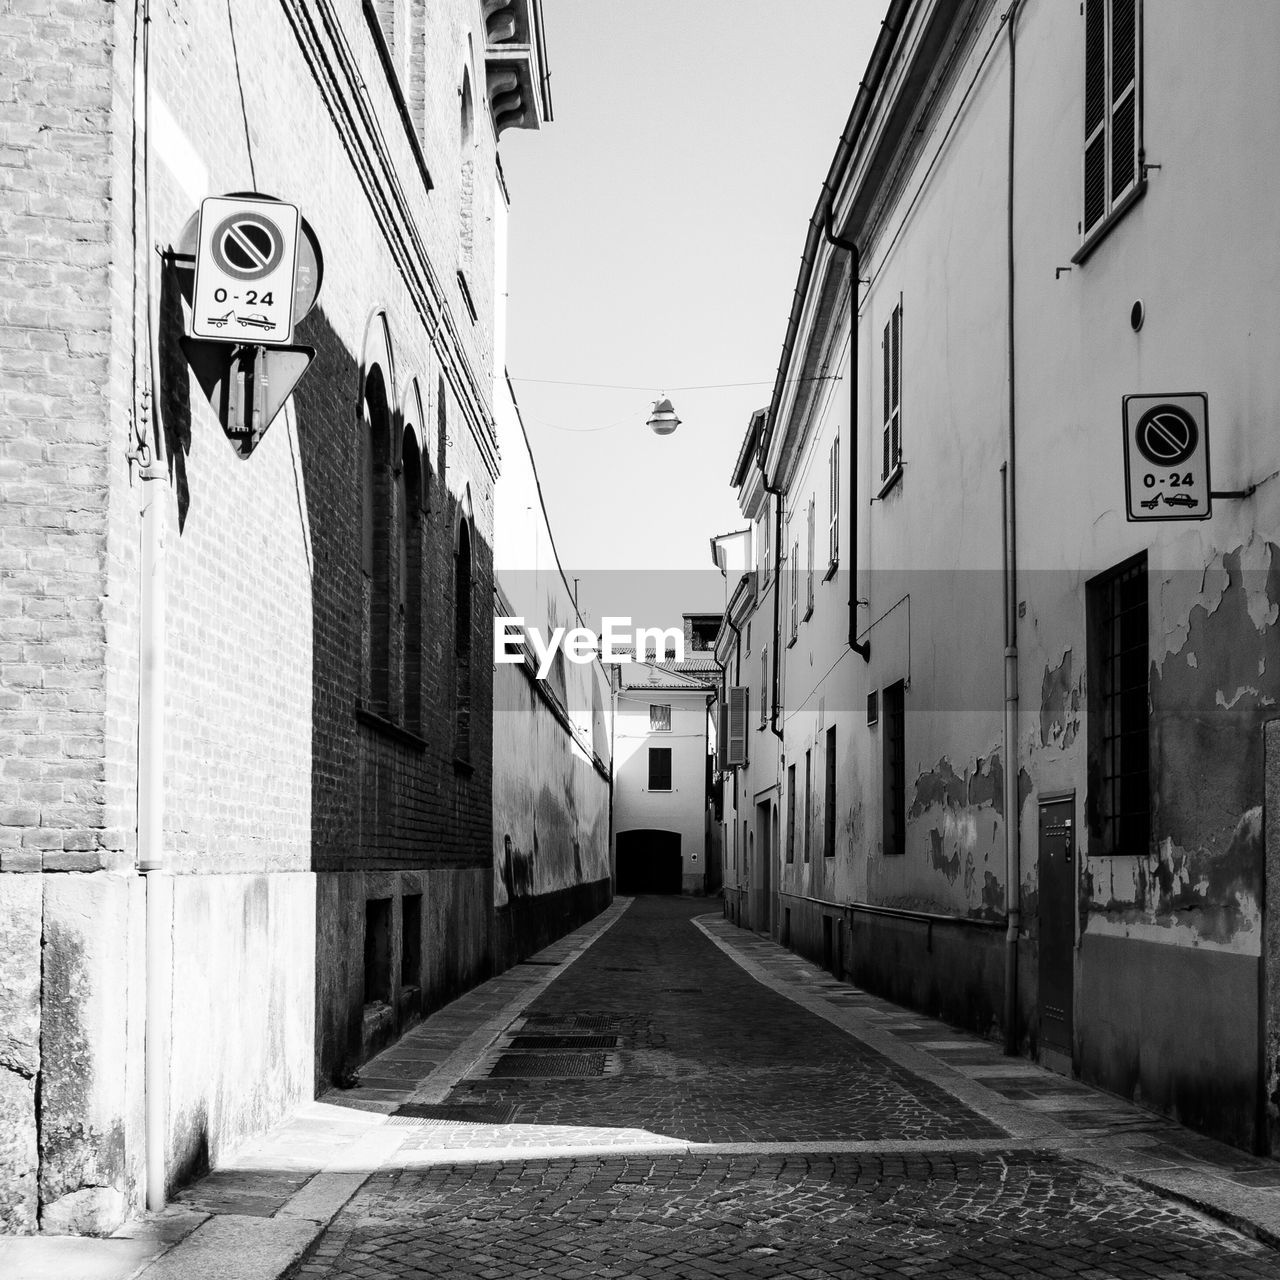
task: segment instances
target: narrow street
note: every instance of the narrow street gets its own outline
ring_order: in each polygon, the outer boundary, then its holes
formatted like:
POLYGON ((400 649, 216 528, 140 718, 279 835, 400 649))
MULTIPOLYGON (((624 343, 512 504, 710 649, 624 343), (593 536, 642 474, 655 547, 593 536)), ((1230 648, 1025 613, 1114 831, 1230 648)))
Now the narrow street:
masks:
MULTIPOLYGON (((437 1276, 507 1278, 766 1276, 1280 1276, 1275 1252, 1171 1199, 1116 1176, 1089 1153, 1108 1146, 1122 1168, 1143 1150, 1152 1169, 1192 1159, 1206 1142, 1160 1119, 1041 1071, 970 1037, 940 1038, 939 1027, 832 980, 770 942, 727 925, 705 899, 639 898, 514 1019, 440 1102, 395 1102, 395 1077, 422 1071, 424 1050, 403 1042, 368 1067, 347 1105, 387 1109, 402 1141, 321 1233, 298 1274, 311 1280, 437 1276), (790 997, 779 992, 796 973, 810 979, 790 997)), ((1237 1156, 1243 1185, 1276 1180, 1246 1156, 1237 1156)), ((185 1199, 214 1208, 216 1191, 197 1186, 185 1199)))

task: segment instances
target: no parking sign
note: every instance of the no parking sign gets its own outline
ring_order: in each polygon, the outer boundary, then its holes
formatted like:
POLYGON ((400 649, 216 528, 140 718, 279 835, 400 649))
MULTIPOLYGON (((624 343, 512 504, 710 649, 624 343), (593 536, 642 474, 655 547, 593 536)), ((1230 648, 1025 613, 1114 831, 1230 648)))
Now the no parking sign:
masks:
POLYGON ((1129 521, 1203 520, 1211 517, 1207 397, 1203 392, 1156 395, 1128 395, 1123 399, 1127 517, 1129 521))
POLYGON ((191 330, 194 337, 247 342, 257 345, 288 345, 293 338, 295 281, 300 215, 296 205, 241 197, 208 197, 202 202, 198 224, 191 330))

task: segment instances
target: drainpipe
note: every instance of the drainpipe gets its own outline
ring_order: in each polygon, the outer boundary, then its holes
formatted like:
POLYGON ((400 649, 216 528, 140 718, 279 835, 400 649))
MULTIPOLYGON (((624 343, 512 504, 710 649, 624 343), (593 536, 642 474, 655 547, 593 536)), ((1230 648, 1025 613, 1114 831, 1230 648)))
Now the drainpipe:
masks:
POLYGON ((141 22, 140 57, 135 64, 134 102, 135 148, 143 169, 142 192, 146 359, 142 375, 135 455, 141 488, 137 818, 138 867, 145 879, 145 992, 144 1087, 146 1204, 150 1211, 162 1210, 166 1204, 167 1084, 164 983, 172 916, 170 886, 165 872, 163 781, 165 669, 165 534, 168 480, 158 378, 158 329, 155 317, 152 256, 151 197, 149 181, 149 0, 142 0, 135 9, 135 21, 141 22))
POLYGON ((1016 460, 1014 168, 1016 68, 1016 19, 1021 0, 1014 0, 1004 16, 1009 36, 1009 87, 1006 234, 1007 266, 1007 318, 1008 402, 1006 462, 1002 466, 1002 527, 1004 594, 1004 800, 1006 831, 1006 876, 1005 1053, 1012 1056, 1018 1053, 1017 1011, 1018 939, 1020 931, 1020 814, 1018 776, 1018 696, 1016 460))
POLYGON ((835 234, 833 196, 828 202, 824 225, 824 234, 828 244, 850 253, 851 287, 850 312, 850 383, 849 394, 850 438, 848 467, 849 473, 849 523, 850 557, 849 619, 848 642, 850 648, 869 663, 871 654, 870 642, 857 640, 857 549, 858 541, 857 516, 859 436, 858 427, 859 360, 858 341, 858 293, 860 265, 860 251, 857 244, 835 234))
POLYGON ((770 485, 765 465, 762 442, 760 462, 761 473, 766 493, 777 498, 775 519, 774 589, 773 612, 771 678, 771 704, 769 720, 771 731, 780 742, 785 740, 779 717, 779 696, 781 684, 781 637, 780 596, 782 588, 782 564, 783 508, 784 491, 770 485))

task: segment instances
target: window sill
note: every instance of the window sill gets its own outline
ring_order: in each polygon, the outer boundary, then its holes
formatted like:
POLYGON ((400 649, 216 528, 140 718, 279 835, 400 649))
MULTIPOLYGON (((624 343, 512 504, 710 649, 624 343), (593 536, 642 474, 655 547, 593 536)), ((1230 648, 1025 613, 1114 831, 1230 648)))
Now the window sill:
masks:
POLYGON ((478 313, 465 275, 462 270, 458 270, 456 274, 461 295, 472 324, 476 323, 478 319, 478 313))
POLYGON ((823 578, 824 582, 831 579, 836 573, 838 569, 838 558, 830 561, 823 578))
POLYGON ((901 481, 903 474, 903 465, 900 461, 890 474, 883 482, 876 496, 879 499, 884 499, 897 484, 901 481))
POLYGON ((802 621, 808 621, 811 617, 814 611, 814 605, 812 601, 808 605, 805 612, 802 616, 802 621))
POLYGON ((470 761, 456 755, 453 759, 453 767, 456 774, 466 777, 472 776, 475 771, 475 765, 470 761))
POLYGON ((791 649, 796 645, 798 638, 798 634, 793 633, 790 637, 786 645, 787 649, 791 649))
POLYGON ((361 703, 357 703, 355 710, 355 717, 357 721, 383 736, 399 742, 415 750, 424 751, 428 745, 426 740, 418 734, 395 723, 361 703))
POLYGON ((1146 179, 1142 178, 1135 185, 1119 202, 1100 224, 1087 236, 1071 259, 1072 265, 1082 265, 1107 237, 1124 216, 1145 194, 1148 185, 1146 179))

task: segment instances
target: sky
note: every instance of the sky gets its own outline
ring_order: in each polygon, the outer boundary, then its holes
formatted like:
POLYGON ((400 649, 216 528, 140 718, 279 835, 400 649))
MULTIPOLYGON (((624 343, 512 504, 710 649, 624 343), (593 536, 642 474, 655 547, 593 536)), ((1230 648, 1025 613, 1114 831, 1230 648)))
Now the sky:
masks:
POLYGON ((501 145, 511 205, 507 364, 534 454, 554 536, 566 574, 583 577, 582 604, 590 614, 630 612, 648 625, 659 598, 668 617, 723 605, 723 582, 711 563, 709 538, 743 525, 729 477, 752 410, 769 402, 808 225, 887 5, 884 0, 543 0, 555 120, 539 131, 507 131, 501 145), (645 425, 653 400, 666 393, 683 422, 673 435, 658 438, 645 425))

